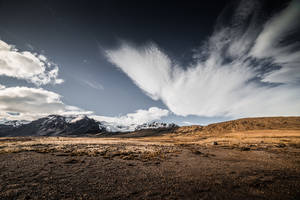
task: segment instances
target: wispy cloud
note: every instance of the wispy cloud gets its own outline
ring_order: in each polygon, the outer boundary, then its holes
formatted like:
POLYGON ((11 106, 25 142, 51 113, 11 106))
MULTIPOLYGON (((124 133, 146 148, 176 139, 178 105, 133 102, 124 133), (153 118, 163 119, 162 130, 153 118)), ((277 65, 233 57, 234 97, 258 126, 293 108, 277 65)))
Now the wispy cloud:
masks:
POLYGON ((63 80, 58 78, 58 72, 59 70, 57 65, 51 62, 43 55, 26 51, 20 51, 13 46, 8 44, 1 40, 0 41, 0 76, 6 76, 25 80, 39 86, 51 83, 55 84, 59 84, 63 82, 63 80))
POLYGON ((249 116, 300 115, 300 50, 299 42, 290 43, 284 42, 286 38, 296 34, 300 11, 299 0, 291 1, 289 6, 263 24, 259 20, 259 10, 261 6, 259 1, 241 1, 229 24, 222 23, 222 15, 218 21, 214 32, 208 39, 193 55, 194 59, 188 67, 177 66, 176 61, 172 60, 153 43, 140 47, 123 43, 119 48, 106 51, 107 59, 119 68, 129 76, 137 86, 141 88, 147 95, 156 100, 162 100, 172 112, 178 115, 220 116, 244 117, 249 116))

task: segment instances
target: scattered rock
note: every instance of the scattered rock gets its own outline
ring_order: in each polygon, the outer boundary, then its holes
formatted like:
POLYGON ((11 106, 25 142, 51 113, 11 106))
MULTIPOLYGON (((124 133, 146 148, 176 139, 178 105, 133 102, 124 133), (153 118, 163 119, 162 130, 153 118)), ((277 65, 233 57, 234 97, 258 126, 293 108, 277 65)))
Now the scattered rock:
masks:
POLYGON ((79 162, 79 161, 75 159, 73 159, 65 161, 65 164, 74 164, 79 162))
POLYGON ((68 156, 70 154, 64 153, 57 153, 59 154, 55 154, 55 156, 68 156))
POLYGON ((198 150, 194 150, 191 152, 197 155, 199 155, 204 154, 198 150))
POLYGON ((275 147, 282 148, 286 147, 286 144, 282 143, 277 145, 275 145, 277 146, 275 147))
POLYGON ((241 149, 239 150, 244 151, 248 151, 252 150, 248 147, 241 147, 241 149))

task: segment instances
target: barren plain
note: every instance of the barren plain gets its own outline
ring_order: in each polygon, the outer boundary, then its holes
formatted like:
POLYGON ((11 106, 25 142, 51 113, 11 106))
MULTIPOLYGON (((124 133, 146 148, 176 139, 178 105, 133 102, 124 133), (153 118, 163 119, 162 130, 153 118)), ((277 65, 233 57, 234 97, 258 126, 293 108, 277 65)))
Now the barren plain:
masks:
POLYGON ((131 133, 99 135, 88 137, 0 137, 0 199, 300 199, 300 116, 291 118, 265 118, 245 119, 215 124, 203 127, 199 126, 180 127, 172 130, 145 130, 131 133))

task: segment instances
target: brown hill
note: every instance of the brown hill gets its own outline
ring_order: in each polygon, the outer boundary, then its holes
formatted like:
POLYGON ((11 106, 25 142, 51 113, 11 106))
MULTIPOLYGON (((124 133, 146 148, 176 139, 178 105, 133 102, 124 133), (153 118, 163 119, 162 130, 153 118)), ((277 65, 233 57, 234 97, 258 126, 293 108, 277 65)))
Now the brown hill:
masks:
POLYGON ((174 132, 184 134, 189 133, 187 134, 202 133, 209 133, 213 134, 222 133, 239 132, 243 131, 258 130, 300 130, 300 117, 261 117, 259 118, 246 118, 235 120, 218 123, 211 124, 206 126, 200 126, 196 125, 192 126, 186 126, 180 127, 174 132))

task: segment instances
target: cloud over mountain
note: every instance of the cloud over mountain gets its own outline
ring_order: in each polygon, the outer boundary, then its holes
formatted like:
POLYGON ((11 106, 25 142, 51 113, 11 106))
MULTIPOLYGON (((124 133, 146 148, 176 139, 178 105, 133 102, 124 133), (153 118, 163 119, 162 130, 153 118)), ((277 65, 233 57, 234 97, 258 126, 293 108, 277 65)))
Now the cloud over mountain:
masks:
POLYGON ((109 61, 122 70, 139 87, 154 100, 162 100, 174 114, 185 116, 189 115, 210 116, 226 116, 237 117, 287 115, 300 115, 300 43, 289 43, 289 38, 295 36, 299 31, 297 22, 300 16, 300 0, 294 0, 288 6, 265 22, 261 23, 259 10, 261 6, 259 1, 242 1, 237 6, 229 23, 224 23, 223 16, 219 17, 213 33, 193 55, 194 60, 187 66, 180 66, 156 45, 151 43, 142 47, 134 46, 123 42, 119 48, 105 51, 109 61))
POLYGON ((141 109, 138 110, 133 113, 129 113, 125 115, 121 116, 111 117, 94 115, 89 116, 98 121, 104 121, 112 124, 124 126, 137 125, 150 122, 155 120, 159 120, 163 117, 167 116, 169 113, 169 111, 165 109, 161 109, 156 107, 152 107, 147 110, 141 109))
POLYGON ((70 115, 83 114, 91 114, 92 112, 83 110, 79 108, 72 106, 65 105, 61 100, 61 96, 59 94, 40 88, 16 87, 0 87, 0 117, 9 120, 17 120, 21 119, 32 120, 52 114, 70 115))

